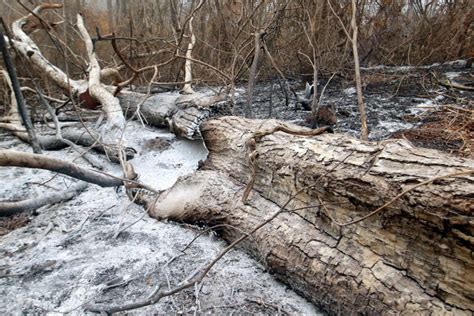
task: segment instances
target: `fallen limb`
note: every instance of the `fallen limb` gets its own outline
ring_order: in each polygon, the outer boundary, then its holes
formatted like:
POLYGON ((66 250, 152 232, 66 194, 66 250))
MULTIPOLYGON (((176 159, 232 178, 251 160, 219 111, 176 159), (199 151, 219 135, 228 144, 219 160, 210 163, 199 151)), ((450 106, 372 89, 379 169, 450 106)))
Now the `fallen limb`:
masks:
POLYGON ((73 94, 81 93, 87 90, 86 82, 82 80, 73 80, 66 75, 62 70, 55 66, 48 60, 45 58, 40 49, 36 44, 24 31, 22 27, 28 20, 34 18, 35 15, 39 15, 44 10, 55 10, 61 8, 63 4, 58 4, 44 3, 34 8, 31 13, 18 19, 12 23, 12 32, 14 37, 11 42, 17 51, 27 60, 38 69, 47 76, 65 91, 69 91, 73 94))
MULTIPOLYGON (((100 137, 95 137, 96 131, 88 131, 88 138, 94 138, 93 144, 105 152, 112 161, 118 161, 119 153, 126 144, 126 142, 123 138, 123 131, 125 124, 125 119, 119 101, 111 92, 116 88, 104 86, 100 81, 101 77, 101 71, 92 43, 91 39, 86 29, 81 15, 77 15, 77 23, 79 31, 86 46, 90 65, 89 77, 87 81, 81 80, 74 80, 48 60, 44 56, 38 46, 22 28, 23 24, 30 19, 37 16, 44 10, 61 8, 62 4, 51 4, 48 3, 39 5, 32 10, 29 15, 22 17, 12 23, 12 31, 13 37, 11 41, 12 46, 22 55, 25 60, 29 62, 37 68, 66 92, 72 100, 77 97, 90 99, 90 102, 100 104, 107 118, 106 123, 102 126, 100 137)), ((38 134, 38 142, 45 149, 50 149, 56 147, 60 148, 65 146, 63 140, 38 134)), ((25 141, 29 141, 30 137, 25 133, 15 132, 21 128, 16 127, 14 130, 15 135, 25 141)), ((127 157, 133 157, 133 150, 126 148, 127 157)), ((74 140, 68 138, 66 132, 63 135, 64 140, 76 143, 74 140)), ((103 72, 104 73, 112 74, 112 71, 103 72)))
POLYGON ((45 107, 50 115, 55 127, 56 133, 56 139, 71 147, 83 157, 87 161, 94 167, 101 170, 104 168, 102 163, 98 159, 92 155, 87 151, 83 151, 80 147, 73 142, 68 139, 64 139, 62 135, 61 128, 58 118, 53 109, 39 89, 37 87, 36 92, 41 104, 45 107))
POLYGON ((69 162, 44 155, 27 153, 10 150, 0 150, 0 166, 7 166, 43 169, 68 175, 77 179, 96 184, 102 187, 110 187, 121 186, 124 182, 119 178, 113 177, 103 173, 89 169, 86 169, 75 164, 69 162))
MULTIPOLYGON (((136 302, 116 305, 92 304, 86 306, 86 309, 93 312, 100 312, 113 313, 132 310, 157 303, 161 299, 178 293, 199 283, 203 280, 216 263, 227 253, 249 237, 253 235, 263 227, 271 222, 280 214, 286 212, 285 208, 292 200, 297 195, 292 195, 286 203, 267 219, 259 223, 248 233, 243 233, 238 228, 237 230, 242 233, 241 236, 235 240, 222 250, 207 264, 203 266, 197 271, 194 272, 172 289, 166 290, 162 290, 160 284, 146 299, 136 302)), ((194 201, 195 194, 191 194, 187 197, 181 197, 185 203, 192 201, 194 201)), ((235 228, 230 225, 223 225, 220 227, 230 227, 235 230, 235 228)), ((185 188, 184 192, 188 189, 192 189, 188 192, 193 192, 195 188, 185 188)), ((166 203, 165 201, 165 207, 169 207, 166 203)), ((177 202, 176 200, 171 203, 177 202)))
POLYGON ((457 89, 462 90, 470 91, 474 91, 474 87, 472 86, 467 86, 459 83, 452 80, 444 79, 446 80, 440 80, 438 81, 440 85, 444 86, 444 87, 457 89))
POLYGON ((78 195, 87 188, 88 184, 84 182, 80 182, 75 184, 66 190, 25 200, 12 202, 0 202, 0 217, 14 215, 26 211, 33 210, 46 205, 53 204, 66 201, 71 199, 78 195))
MULTIPOLYGON (((118 87, 110 87, 101 83, 102 76, 111 75, 115 78, 119 77, 116 69, 101 70, 91 38, 85 26, 84 21, 81 15, 77 15, 77 26, 82 39, 86 47, 87 55, 90 66, 87 80, 74 80, 45 58, 38 46, 22 28, 23 23, 29 19, 40 14, 44 10, 61 8, 61 4, 44 4, 38 6, 27 15, 15 21, 12 25, 12 46, 29 62, 44 73, 65 91, 71 100, 78 98, 83 101, 85 107, 95 107, 101 105, 107 119, 101 128, 100 133, 91 130, 86 137, 95 139, 94 144, 108 155, 111 160, 119 161, 120 151, 127 143, 123 132, 125 125, 124 112, 130 116, 130 109, 143 115, 148 124, 159 127, 167 127, 178 136, 182 136, 191 139, 200 138, 199 126, 205 120, 214 115, 222 115, 228 108, 225 95, 217 96, 208 96, 197 93, 189 95, 185 102, 180 104, 174 103, 178 96, 167 96, 162 103, 159 97, 152 96, 147 99, 148 95, 123 93, 120 100, 115 95, 126 82, 120 83, 118 87), (101 137, 95 137, 96 132, 101 137)), ((188 71, 190 62, 202 62, 183 56, 176 56, 171 59, 158 65, 148 66, 141 69, 135 69, 125 61, 124 65, 131 69, 134 74, 132 81, 142 71, 154 69, 156 77, 160 66, 167 64, 176 58, 185 58, 188 71)), ((39 135, 39 142, 45 150, 53 147, 64 146, 62 141, 39 135)), ((68 137, 67 133, 63 131, 63 139, 77 143, 68 137)), ((126 147, 127 157, 133 157, 133 151, 126 147)), ((26 135, 15 132, 17 136, 26 141, 26 135)), ((115 50, 118 51, 115 41, 115 35, 111 39, 115 50)), ((216 70, 213 66, 205 65, 210 68, 216 70)), ((189 88, 186 92, 193 92, 189 88)), ((199 7, 205 2, 201 1, 199 7)), ((124 61, 123 56, 118 56, 124 61)), ((12 130, 20 130, 20 127, 12 130)), ((223 75, 222 71, 217 72, 223 75)), ((228 75, 223 76, 228 79, 228 75)))

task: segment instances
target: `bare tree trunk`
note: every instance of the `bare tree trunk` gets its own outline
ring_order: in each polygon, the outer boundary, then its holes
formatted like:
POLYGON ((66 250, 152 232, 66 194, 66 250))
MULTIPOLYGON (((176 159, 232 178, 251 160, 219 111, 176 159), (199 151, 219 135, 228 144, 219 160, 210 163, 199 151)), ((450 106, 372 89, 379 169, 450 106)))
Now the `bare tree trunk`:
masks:
POLYGON ((366 114, 365 109, 365 105, 363 97, 362 88, 362 84, 360 70, 358 50, 358 29, 356 17, 356 1, 352 0, 352 14, 351 25, 353 33, 352 34, 352 45, 354 60, 355 72, 355 76, 357 95, 358 105, 360 114, 361 124, 361 134, 360 136, 362 140, 368 140, 368 130, 366 114))
POLYGON ((120 17, 123 18, 127 17, 130 10, 128 6, 129 2, 130 1, 124 0, 118 0, 120 3, 120 9, 121 9, 120 13, 120 17))
MULTIPOLYGON (((101 136, 106 145, 109 145, 113 147, 125 145, 126 141, 122 139, 125 126, 125 119, 118 98, 117 98, 101 84, 101 69, 97 59, 95 51, 93 47, 92 41, 84 25, 82 15, 78 14, 77 17, 77 24, 81 35, 85 43, 89 60, 90 66, 89 78, 88 82, 90 95, 102 104, 103 109, 107 118, 106 124, 102 128, 101 136)), ((111 153, 113 155, 117 148, 112 148, 111 153)))
MULTIPOLYGON (((121 20, 122 22, 121 11, 121 0, 116 0, 116 5, 115 20, 115 24, 118 26, 120 26, 121 20)), ((116 30, 119 31, 121 30, 116 30)))
MULTIPOLYGON (((35 153, 41 153, 42 151, 37 139, 33 126, 33 124, 28 113, 20 87, 15 68, 10 56, 5 40, 3 33, 0 30, 0 47, 8 74, 9 78, 9 83, 15 97, 17 107, 17 111, 20 115, 23 123, 27 131, 30 142, 35 153)), ((13 97, 12 100, 13 103, 13 97)))
MULTIPOLYGON (((76 7, 78 12, 82 12, 84 5, 84 0, 77 0, 75 1, 76 3, 76 7)), ((75 16, 71 17, 74 18, 74 17, 75 16)))
POLYGON ((313 59, 313 97, 311 107, 312 127, 315 128, 317 124, 317 115, 319 108, 319 99, 317 96, 318 76, 318 71, 316 61, 316 57, 314 54, 313 59))
POLYGON ((107 0, 107 11, 109 27, 109 33, 113 32, 114 30, 113 9, 112 0, 107 0))
POLYGON ((22 25, 28 20, 39 14, 44 10, 61 8, 62 4, 51 4, 48 3, 37 6, 32 12, 35 14, 30 14, 19 19, 12 23, 12 32, 14 36, 12 43, 15 48, 25 59, 29 61, 31 65, 35 67, 65 91, 69 91, 75 95, 82 93, 87 90, 87 84, 82 80, 73 80, 68 78, 67 74, 46 59, 37 45, 22 29, 22 25))
POLYGON ((332 6, 330 0, 327 0, 327 5, 328 3, 330 9, 333 14, 338 20, 345 34, 351 43, 353 52, 355 72, 355 76, 357 95, 358 105, 361 118, 361 133, 360 137, 363 141, 368 139, 368 130, 367 121, 363 96, 362 90, 362 86, 360 70, 360 65, 358 51, 358 39, 357 14, 357 10, 356 1, 354 0, 351 1, 352 9, 351 23, 352 33, 352 37, 349 33, 343 22, 332 6))
POLYGON ((247 103, 245 109, 245 117, 249 118, 252 117, 252 112, 253 92, 255 84, 258 64, 261 48, 261 41, 265 31, 260 30, 255 32, 255 50, 253 59, 249 75, 249 80, 247 92, 247 103))
POLYGON ((192 55, 192 51, 196 41, 196 38, 194 33, 192 24, 195 17, 191 17, 189 21, 190 39, 190 43, 189 41, 186 53, 185 70, 185 77, 184 79, 185 83, 183 87, 182 92, 186 94, 191 94, 195 93, 193 89, 192 88, 192 60, 191 62, 192 55))
POLYGON ((261 260, 278 277, 330 314, 450 313, 469 316, 474 310, 474 265, 471 258, 473 222, 472 218, 474 183, 474 161, 454 158, 433 150, 414 148, 404 141, 392 141, 381 144, 362 142, 344 135, 325 134, 309 138, 282 133, 264 134, 280 123, 273 121, 244 120, 231 116, 203 123, 202 134, 210 154, 202 170, 182 180, 156 200, 153 196, 140 197, 151 209, 151 216, 213 225, 226 224, 218 231, 229 240, 234 240, 282 210, 286 210, 245 241, 244 248, 261 260), (240 197, 251 176, 250 167, 244 163, 247 159, 245 149, 252 140, 257 140, 253 154, 256 173, 255 183, 247 205, 242 204, 240 197))

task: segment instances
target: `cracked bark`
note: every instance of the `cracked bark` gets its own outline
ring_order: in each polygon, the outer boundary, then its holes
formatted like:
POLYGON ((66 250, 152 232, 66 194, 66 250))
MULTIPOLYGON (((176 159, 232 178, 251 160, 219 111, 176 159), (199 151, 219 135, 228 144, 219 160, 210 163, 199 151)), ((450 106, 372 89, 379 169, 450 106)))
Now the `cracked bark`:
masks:
POLYGON ((204 121, 211 117, 220 115, 229 114, 232 110, 227 95, 223 94, 211 96, 199 93, 177 96, 169 96, 165 94, 158 94, 150 96, 146 101, 142 102, 143 98, 143 94, 129 93, 125 93, 119 96, 121 106, 124 110, 126 115, 131 116, 137 109, 137 105, 141 103, 140 112, 145 117, 147 124, 158 127, 166 127, 177 136, 192 140, 202 138, 199 128, 204 121))
MULTIPOLYGON (((256 130, 273 127, 277 121, 260 121, 226 117, 204 122, 201 131, 210 153, 207 161, 202 169, 183 179, 157 199, 150 196, 140 198, 151 207, 151 216, 190 222, 205 222, 209 225, 228 224, 247 232, 277 211, 286 201, 289 195, 308 186, 290 204, 287 209, 298 209, 298 215, 284 212, 241 245, 259 259, 280 279, 330 314, 433 313, 471 314, 474 309, 474 267, 472 259, 473 206, 474 176, 446 178, 410 191, 377 215, 350 226, 340 227, 329 218, 344 222, 362 217, 391 199, 405 189, 433 177, 474 168, 474 161, 449 156, 434 150, 415 148, 403 141, 389 141, 379 144, 361 141, 339 134, 323 134, 312 138, 288 135, 280 132, 264 137, 257 145, 257 178, 247 205, 241 204, 241 197, 250 174, 245 155, 245 142, 256 130), (320 199, 326 204, 320 208, 320 199)), ((226 226, 219 231, 227 240, 234 240, 241 233, 226 226)))

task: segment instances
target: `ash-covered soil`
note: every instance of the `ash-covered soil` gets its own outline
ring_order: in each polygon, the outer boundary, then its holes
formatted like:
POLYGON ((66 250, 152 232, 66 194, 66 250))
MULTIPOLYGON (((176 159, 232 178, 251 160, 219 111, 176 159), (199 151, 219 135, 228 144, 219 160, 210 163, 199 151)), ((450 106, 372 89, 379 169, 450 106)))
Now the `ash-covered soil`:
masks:
MULTIPOLYGON (((176 223, 160 222, 149 217, 143 208, 129 202, 123 191, 90 185, 87 190, 68 202, 41 208, 27 216, 27 220, 18 220, 16 228, 0 238, 0 315, 21 314, 84 314, 83 306, 91 302, 117 304, 133 302, 147 297, 157 286, 172 287, 211 260, 227 244, 214 235, 207 233, 196 241, 184 254, 181 250, 201 231, 197 228, 176 223)), ((224 256, 199 286, 162 300, 158 304, 136 310, 133 314, 251 314, 274 315, 278 314, 313 315, 318 313, 314 306, 266 273, 264 266, 237 249, 224 256)), ((140 154, 131 161, 140 175, 140 180, 160 190, 172 185, 179 176, 187 174, 196 169, 199 161, 206 158, 207 151, 201 142, 179 140, 167 132, 143 127, 137 122, 130 122, 127 128, 127 136, 136 143, 140 154)), ((70 178, 47 171, 22 168, 0 167, 0 200, 16 200, 35 197, 68 187, 74 182, 70 178)), ((1 133, 0 148, 30 151, 29 147, 10 136, 1 133)), ((45 154, 72 161, 78 155, 66 149, 45 154)), ((117 166, 106 163, 109 172, 120 174, 117 166)), ((87 165, 79 158, 76 163, 87 165)), ((5 224, 12 219, 0 219, 5 224)))

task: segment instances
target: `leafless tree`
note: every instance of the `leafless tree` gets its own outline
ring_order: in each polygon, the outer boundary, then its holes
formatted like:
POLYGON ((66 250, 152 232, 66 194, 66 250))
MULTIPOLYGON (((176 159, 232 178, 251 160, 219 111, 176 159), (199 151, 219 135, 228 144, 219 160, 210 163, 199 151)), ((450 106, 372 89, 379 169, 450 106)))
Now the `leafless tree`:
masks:
POLYGON ((351 19, 351 23, 352 35, 351 35, 340 17, 338 16, 333 7, 330 0, 326 0, 333 14, 336 16, 340 23, 340 25, 347 37, 350 41, 352 45, 352 49, 354 64, 355 78, 357 94, 357 98, 360 116, 361 126, 361 134, 360 136, 362 140, 368 140, 368 130, 364 99, 362 89, 362 82, 361 78, 359 57, 358 50, 358 37, 357 14, 357 7, 356 0, 351 0, 351 13, 352 11, 351 19))

